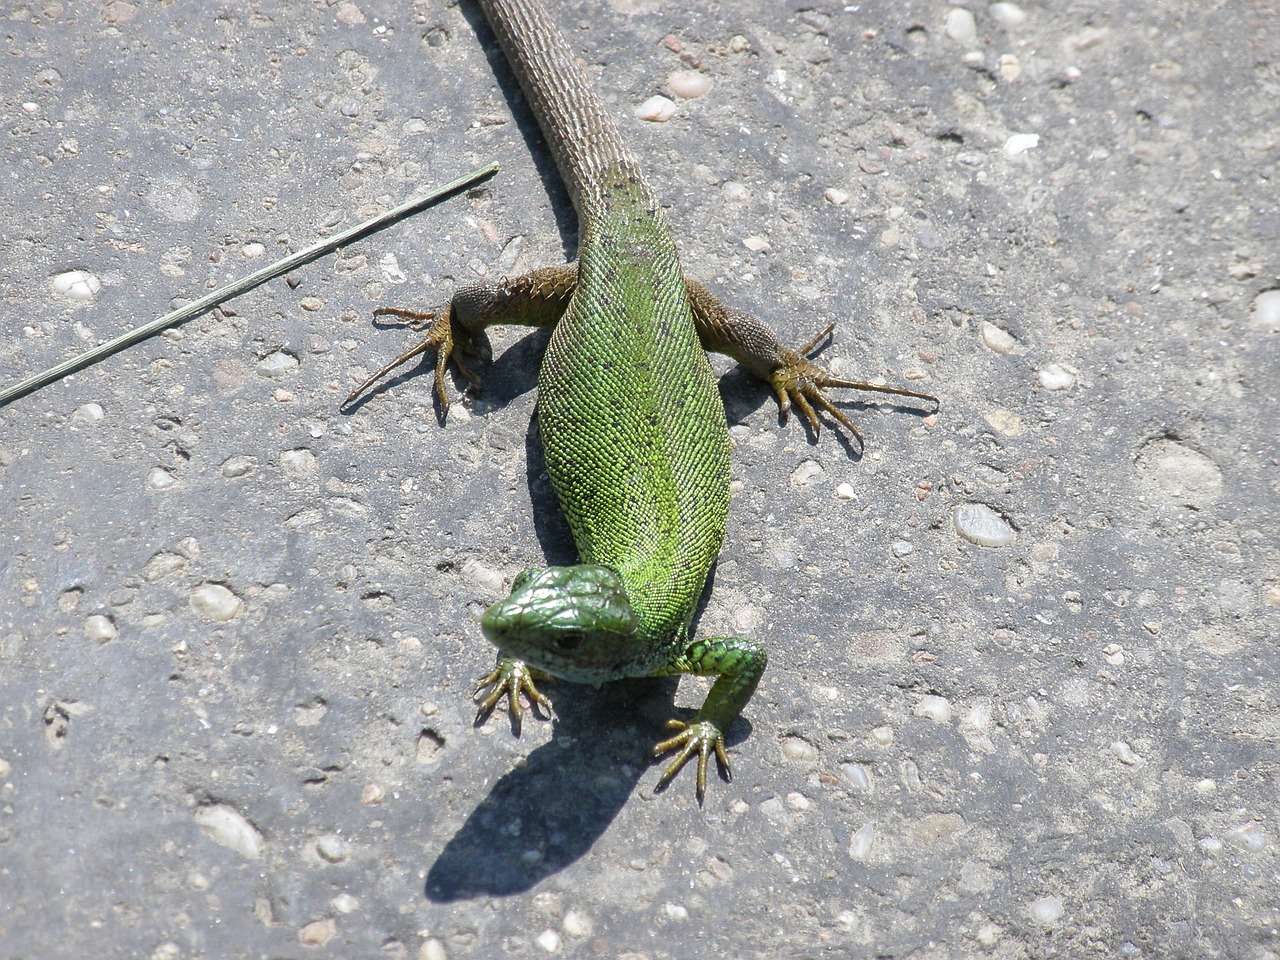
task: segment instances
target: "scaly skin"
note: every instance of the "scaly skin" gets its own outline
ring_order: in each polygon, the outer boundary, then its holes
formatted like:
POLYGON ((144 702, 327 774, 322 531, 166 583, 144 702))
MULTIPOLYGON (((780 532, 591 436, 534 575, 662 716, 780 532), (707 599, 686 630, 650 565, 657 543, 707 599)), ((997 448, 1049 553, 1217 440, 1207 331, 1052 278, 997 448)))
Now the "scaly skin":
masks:
POLYGON ((511 595, 485 612, 481 629, 499 649, 498 664, 476 689, 494 688, 481 705, 482 716, 505 695, 518 722, 522 692, 540 707, 548 704, 533 684, 536 670, 582 683, 685 673, 717 677, 693 722, 670 721, 678 734, 654 746, 654 755, 679 750, 658 784, 665 785, 691 757, 697 756, 697 796, 704 798, 708 757, 714 753, 726 777, 731 775, 723 735, 753 694, 768 661, 762 645, 742 636, 690 640, 690 620, 723 540, 729 500, 729 440, 725 415, 705 350, 725 352, 772 386, 784 415, 794 402, 818 434, 817 404, 860 439, 851 422, 824 397, 824 387, 857 387, 931 400, 927 395, 835 379, 799 352, 783 348, 758 318, 729 309, 699 284, 684 278, 659 204, 557 28, 534 0, 479 0, 538 120, 577 209, 581 229, 578 264, 540 270, 517 279, 462 288, 444 309, 422 313, 396 309, 378 311, 431 325, 426 339, 356 391, 416 354, 436 351, 436 389, 443 416, 449 406, 443 378, 451 358, 472 383, 478 382, 463 357, 488 357, 485 327, 502 322, 555 327, 538 378, 538 418, 547 467, 579 552, 580 565, 522 572, 513 583, 511 595))

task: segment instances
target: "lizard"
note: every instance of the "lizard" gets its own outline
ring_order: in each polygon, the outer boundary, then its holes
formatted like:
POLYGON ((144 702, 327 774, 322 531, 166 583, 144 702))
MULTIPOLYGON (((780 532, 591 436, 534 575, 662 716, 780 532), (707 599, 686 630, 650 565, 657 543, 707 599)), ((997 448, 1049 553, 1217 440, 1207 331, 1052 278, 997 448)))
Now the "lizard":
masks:
POLYGON ((481 383, 469 360, 491 358, 486 328, 497 323, 553 327, 537 379, 537 419, 547 470, 579 555, 579 564, 526 570, 514 578, 509 596, 487 608, 481 619, 482 632, 498 649, 497 664, 474 689, 480 723, 505 696, 518 735, 524 696, 534 711, 552 706, 536 684, 548 675, 591 685, 624 678, 691 674, 716 678, 692 721, 669 720, 671 735, 651 748, 654 757, 675 752, 656 785, 663 790, 692 757, 697 759, 696 795, 702 803, 712 753, 725 780, 732 780, 724 733, 750 699, 766 668, 768 653, 758 640, 734 636, 692 639, 691 621, 724 537, 729 504, 730 444, 727 419, 706 350, 726 354, 772 387, 783 420, 797 407, 817 441, 822 429, 815 407, 827 412, 862 445, 857 427, 825 395, 829 388, 868 390, 937 403, 937 397, 907 389, 839 379, 808 356, 832 331, 834 323, 798 351, 784 347, 759 317, 728 307, 704 286, 684 276, 659 200, 550 15, 537 0, 477 0, 525 94, 573 202, 580 225, 577 262, 459 288, 446 305, 426 312, 387 306, 374 311, 428 330, 422 341, 356 388, 346 403, 414 356, 435 351, 434 390, 442 424, 451 403, 444 380, 450 363, 475 387, 481 383))

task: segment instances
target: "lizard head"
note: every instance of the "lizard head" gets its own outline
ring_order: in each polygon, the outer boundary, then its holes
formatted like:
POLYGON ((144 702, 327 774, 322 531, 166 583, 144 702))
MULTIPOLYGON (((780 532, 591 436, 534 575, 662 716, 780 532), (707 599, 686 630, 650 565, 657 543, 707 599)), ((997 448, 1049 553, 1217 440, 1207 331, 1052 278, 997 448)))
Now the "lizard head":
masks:
POLYGON ((611 568, 590 564, 523 571, 514 581, 510 596, 488 608, 481 619, 484 635, 505 655, 516 658, 554 675, 574 682, 599 683, 619 677, 619 666, 635 659, 637 624, 621 576, 611 568))

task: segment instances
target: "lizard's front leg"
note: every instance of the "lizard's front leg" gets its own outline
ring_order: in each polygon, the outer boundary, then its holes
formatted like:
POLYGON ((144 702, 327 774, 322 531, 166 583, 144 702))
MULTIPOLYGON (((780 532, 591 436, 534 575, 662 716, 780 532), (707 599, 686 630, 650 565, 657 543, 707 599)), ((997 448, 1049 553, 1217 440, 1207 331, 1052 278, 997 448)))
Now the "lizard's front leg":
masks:
POLYGON ((731 781, 732 775, 724 744, 724 733, 750 699, 767 665, 767 650, 755 641, 740 637, 715 637, 691 642, 680 656, 653 675, 658 676, 686 673, 717 678, 701 708, 691 724, 676 720, 668 721, 667 727, 681 732, 653 747, 654 756, 679 748, 680 752, 660 777, 659 788, 665 786, 696 753, 698 759, 696 783, 697 797, 701 803, 705 793, 708 758, 713 750, 725 778, 731 781))
POLYGON ((555 325, 567 307, 576 286, 577 272, 575 263, 561 266, 542 268, 515 278, 471 284, 458 289, 447 306, 433 310, 417 311, 395 307, 378 308, 373 315, 398 317, 429 331, 424 339, 367 379, 349 395, 341 406, 347 407, 375 383, 411 359, 429 351, 435 351, 435 392, 443 418, 447 416, 450 400, 445 383, 445 374, 450 360, 474 388, 480 386, 480 378, 469 366, 464 358, 477 358, 486 363, 491 355, 485 331, 487 327, 502 324, 551 327, 555 325))

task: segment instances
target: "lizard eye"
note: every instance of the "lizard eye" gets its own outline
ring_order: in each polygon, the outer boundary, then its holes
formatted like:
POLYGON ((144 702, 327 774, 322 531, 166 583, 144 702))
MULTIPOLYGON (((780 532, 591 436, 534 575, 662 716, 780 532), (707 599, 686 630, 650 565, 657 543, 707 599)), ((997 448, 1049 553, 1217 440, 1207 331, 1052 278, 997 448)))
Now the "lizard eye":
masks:
POLYGON ((557 635, 555 639, 555 643, 558 648, 562 650, 573 650, 580 646, 584 638, 583 634, 577 631, 573 631, 557 635))

